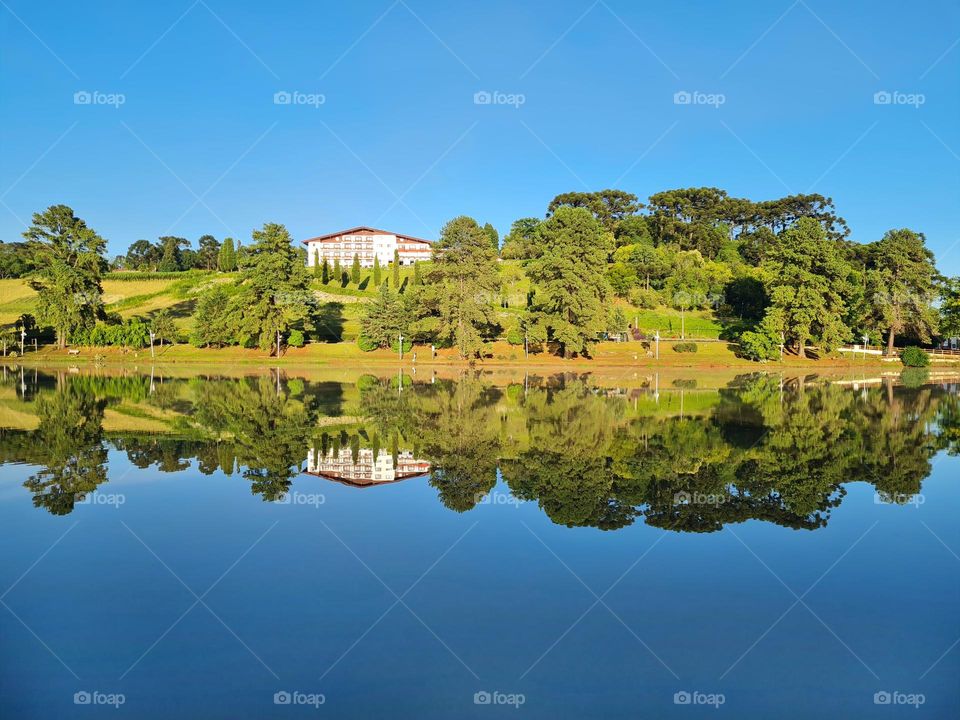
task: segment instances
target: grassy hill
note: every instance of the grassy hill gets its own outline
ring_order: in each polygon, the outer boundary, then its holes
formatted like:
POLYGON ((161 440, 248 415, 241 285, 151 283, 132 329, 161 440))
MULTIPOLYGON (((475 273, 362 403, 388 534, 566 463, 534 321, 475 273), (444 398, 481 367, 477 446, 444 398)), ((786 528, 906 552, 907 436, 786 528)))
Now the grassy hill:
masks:
MULTIPOLYGON (((124 318, 140 317, 147 320, 160 309, 168 309, 184 337, 188 334, 197 295, 211 283, 232 281, 237 275, 192 271, 183 273, 111 273, 104 279, 103 288, 108 312, 118 312, 124 318)), ((372 270, 366 269, 361 274, 360 282, 343 284, 332 281, 325 285, 316 277, 310 284, 331 320, 326 324, 331 328, 327 341, 339 340, 350 342, 356 341, 363 304, 374 298, 378 291, 373 282, 372 270)), ((505 328, 509 328, 524 309, 530 283, 518 261, 505 260, 500 263, 503 286, 498 313, 505 328)), ((659 330, 664 337, 680 337, 681 314, 674 309, 662 308, 653 310, 635 308, 625 301, 617 299, 614 303, 620 305, 629 321, 645 331, 659 330)), ((21 314, 34 312, 36 293, 21 279, 1 279, 0 284, 0 325, 11 325, 21 314)), ((687 337, 717 338, 722 326, 708 311, 686 312, 685 323, 687 337)), ((413 268, 405 267, 400 270, 401 286, 408 285, 413 280, 413 268)), ((383 268, 382 280, 392 279, 392 268, 383 268)), ((420 266, 424 278, 429 269, 429 262, 420 266)))

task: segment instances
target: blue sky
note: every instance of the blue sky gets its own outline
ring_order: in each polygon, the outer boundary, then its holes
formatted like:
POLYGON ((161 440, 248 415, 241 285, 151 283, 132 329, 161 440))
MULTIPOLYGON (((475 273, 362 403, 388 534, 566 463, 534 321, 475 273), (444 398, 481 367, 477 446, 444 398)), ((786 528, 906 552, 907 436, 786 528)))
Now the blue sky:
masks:
POLYGON ((195 241, 203 233, 247 239, 265 221, 284 222, 296 239, 365 223, 432 238, 447 218, 466 213, 505 232, 518 216, 540 216, 555 193, 619 186, 640 196, 675 187, 712 185, 756 200, 812 190, 832 197, 859 241, 877 240, 888 228, 908 226, 925 233, 946 273, 960 274, 960 7, 955 1, 661 3, 578 0, 464 2, 424 0, 330 3, 191 0, 151 3, 1 1, 0 16, 0 240, 18 240, 32 211, 65 202, 109 240, 111 254, 122 253, 133 240, 174 233, 195 241), (475 92, 522 96, 522 104, 475 104, 475 92), (674 94, 695 91, 704 103, 676 104, 674 94), (297 103, 275 104, 275 92, 299 93, 297 103), (901 93, 889 104, 874 103, 875 92, 901 93), (75 103, 75 92, 98 93, 89 104, 75 103))

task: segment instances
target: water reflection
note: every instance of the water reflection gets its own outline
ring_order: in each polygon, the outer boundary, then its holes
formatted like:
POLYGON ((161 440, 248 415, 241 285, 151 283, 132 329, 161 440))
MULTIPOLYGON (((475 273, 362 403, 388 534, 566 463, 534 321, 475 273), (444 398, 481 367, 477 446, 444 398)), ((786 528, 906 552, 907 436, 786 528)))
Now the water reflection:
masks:
POLYGON ((203 474, 237 475, 264 501, 281 501, 301 472, 360 488, 425 476, 445 507, 461 513, 473 509, 501 478, 515 497, 536 503, 554 523, 612 530, 640 521, 674 531, 711 532, 752 518, 800 530, 823 527, 844 497, 847 482, 868 481, 884 501, 905 502, 920 491, 935 452, 956 452, 960 438, 960 410, 956 384, 882 383, 857 386, 807 378, 784 379, 760 374, 740 377, 721 390, 697 390, 689 380, 663 386, 655 376, 641 387, 595 387, 589 375, 528 378, 524 383, 499 386, 474 373, 452 380, 412 381, 410 377, 379 378, 367 375, 352 383, 311 382, 277 373, 239 379, 204 377, 173 379, 149 375, 99 376, 78 374, 6 372, 0 389, 0 462, 34 466, 24 485, 37 507, 62 516, 108 480, 108 449, 120 450, 135 467, 174 473, 194 465, 203 474))

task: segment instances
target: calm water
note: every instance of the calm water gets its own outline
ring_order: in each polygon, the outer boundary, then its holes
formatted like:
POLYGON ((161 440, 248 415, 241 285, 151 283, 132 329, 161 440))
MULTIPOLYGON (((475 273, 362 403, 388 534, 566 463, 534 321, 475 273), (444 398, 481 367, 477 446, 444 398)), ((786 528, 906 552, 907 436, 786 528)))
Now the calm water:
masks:
POLYGON ((360 376, 310 380, 270 372, 242 379, 88 375, 9 368, 0 383, 0 598, 0 717, 264 718, 269 717, 758 717, 960 717, 960 483, 960 400, 957 385, 895 382, 855 385, 808 377, 744 376, 711 390, 688 378, 527 377, 508 385, 473 374, 455 379, 360 376))

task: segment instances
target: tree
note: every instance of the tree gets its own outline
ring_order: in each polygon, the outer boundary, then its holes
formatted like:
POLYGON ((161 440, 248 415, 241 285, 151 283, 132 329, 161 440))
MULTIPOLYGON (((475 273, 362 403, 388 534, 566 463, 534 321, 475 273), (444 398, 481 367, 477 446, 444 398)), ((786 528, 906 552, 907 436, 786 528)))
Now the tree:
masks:
POLYGON ((355 285, 359 285, 361 277, 361 267, 359 258, 359 254, 354 253, 350 276, 351 280, 355 285))
POLYGON ((432 290, 436 292, 438 322, 437 335, 441 342, 448 342, 456 346, 461 358, 476 355, 482 346, 484 334, 496 325, 496 316, 488 299, 500 288, 494 252, 488 238, 473 218, 460 216, 444 224, 440 239, 434 247, 433 266, 430 275, 432 290))
POLYGON ((158 271, 163 272, 176 272, 183 269, 181 248, 187 248, 191 245, 188 240, 184 238, 172 236, 164 236, 159 238, 159 243, 162 249, 162 256, 158 266, 158 271))
POLYGON ((595 342, 597 334, 605 329, 606 309, 604 305, 609 289, 603 270, 612 245, 608 234, 604 233, 598 221, 584 208, 562 206, 538 228, 537 241, 543 252, 528 264, 527 273, 537 289, 533 304, 534 312, 548 329, 552 339, 560 344, 563 355, 567 356, 572 352, 587 353, 590 343, 595 342))
POLYGON ((850 335, 850 330, 844 322, 847 307, 843 296, 848 292, 852 269, 844 256, 843 246, 827 238, 825 229, 812 218, 801 218, 797 223, 782 234, 776 246, 772 248, 763 269, 771 302, 763 321, 763 332, 776 336, 782 333, 787 341, 794 344, 800 357, 805 357, 805 346, 808 341, 813 341, 829 351, 850 335))
POLYGON ((379 256, 375 256, 374 260, 373 271, 373 282, 375 287, 379 287, 381 283, 382 279, 382 273, 380 264, 379 260, 379 256))
POLYGON ((176 327, 168 310, 162 309, 155 314, 151 321, 151 329, 153 333, 160 341, 161 350, 165 339, 171 341, 176 337, 177 333, 176 327))
POLYGON ((291 236, 282 224, 268 223, 252 234, 254 243, 249 247, 242 273, 241 291, 234 302, 241 320, 240 328, 243 335, 256 342, 260 349, 268 350, 276 344, 278 356, 280 351, 280 338, 288 333, 292 324, 305 319, 314 296, 308 291, 308 276, 298 249, 291 244, 291 236))
POLYGON ((538 218, 520 218, 512 224, 509 234, 505 236, 501 250, 501 256, 506 259, 529 259, 536 256, 538 251, 535 241, 536 231, 542 221, 538 218))
POLYGON ((415 260, 414 263, 413 279, 412 283, 414 287, 422 285, 422 277, 419 262, 415 260))
POLYGON ((43 212, 34 214, 32 224, 23 234, 29 245, 33 259, 34 270, 29 274, 29 284, 39 295, 36 307, 36 316, 40 323, 52 326, 56 331, 58 347, 64 349, 71 333, 81 328, 91 326, 97 318, 103 316, 101 276, 106 264, 103 255, 107 243, 66 205, 54 205, 43 212))
POLYGON ((323 266, 321 262, 320 254, 319 250, 314 252, 313 259, 314 259, 313 268, 313 275, 315 280, 322 280, 323 272, 323 266))
POLYGON ((909 332, 922 342, 930 342, 932 333, 937 332, 937 317, 932 302, 936 295, 937 272, 932 251, 926 248, 924 235, 908 229, 889 230, 881 240, 869 247, 867 280, 868 286, 868 327, 887 333, 887 354, 893 354, 896 334, 909 332))
POLYGON ((237 267, 237 257, 235 252, 233 239, 228 237, 223 241, 218 254, 218 269, 222 272, 233 272, 237 267))
POLYGON ((321 281, 323 285, 327 285, 329 283, 331 275, 331 270, 328 259, 324 258, 322 262, 321 269, 321 281))
POLYGON ((623 219, 638 212, 643 206, 638 200, 636 195, 624 191, 612 189, 608 189, 595 192, 571 192, 558 195, 549 203, 547 217, 554 214, 558 208, 563 207, 583 208, 589 211, 608 232, 615 233, 618 225, 623 219))
POLYGON ((499 254, 500 250, 499 235, 497 230, 488 222, 484 224, 483 229, 484 232, 490 240, 490 241, 495 253, 499 254))
POLYGON ((394 254, 392 268, 393 284, 395 289, 399 292, 400 290, 400 263, 399 250, 395 249, 394 254))
POLYGON ((127 264, 129 268, 139 270, 153 270, 159 262, 161 254, 159 248, 145 239, 140 239, 130 245, 126 254, 127 264))
POLYGON ((946 278, 942 284, 940 292, 941 301, 940 308, 940 318, 939 325, 941 333, 948 337, 960 337, 960 277, 946 278))
POLYGON ((232 309, 229 302, 231 298, 223 285, 218 283, 212 285, 199 295, 193 317, 194 325, 193 331, 190 337, 190 343, 198 347, 222 347, 235 343, 235 334, 232 321, 232 309))
POLYGON ((333 276, 334 280, 342 285, 346 283, 344 283, 344 274, 340 262, 339 258, 335 258, 333 268, 333 276))
POLYGON ((213 270, 217 269, 221 244, 213 235, 202 235, 198 241, 197 265, 203 269, 208 270, 213 270))
POLYGON ((383 283, 380 287, 376 300, 366 306, 365 311, 361 319, 361 346, 364 339, 371 345, 382 348, 390 347, 392 343, 396 342, 401 334, 406 335, 408 321, 408 317, 402 296, 392 291, 387 283, 383 283))

